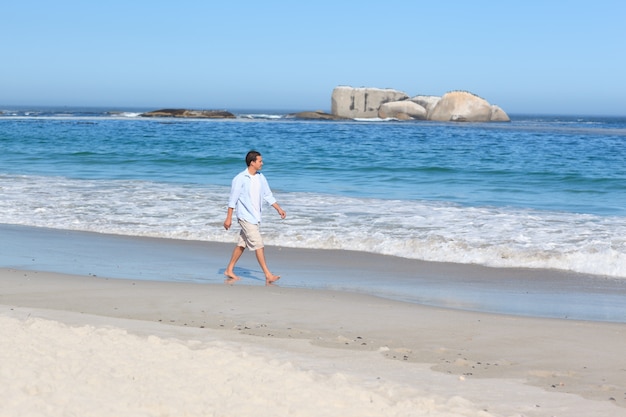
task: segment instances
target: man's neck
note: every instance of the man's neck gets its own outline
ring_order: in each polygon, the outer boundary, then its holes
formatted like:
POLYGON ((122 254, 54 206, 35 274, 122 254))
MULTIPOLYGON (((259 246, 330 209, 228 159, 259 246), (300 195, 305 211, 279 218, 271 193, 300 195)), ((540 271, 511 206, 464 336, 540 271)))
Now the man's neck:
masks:
POLYGON ((251 175, 255 175, 258 171, 252 167, 250 165, 248 168, 248 173, 251 175))

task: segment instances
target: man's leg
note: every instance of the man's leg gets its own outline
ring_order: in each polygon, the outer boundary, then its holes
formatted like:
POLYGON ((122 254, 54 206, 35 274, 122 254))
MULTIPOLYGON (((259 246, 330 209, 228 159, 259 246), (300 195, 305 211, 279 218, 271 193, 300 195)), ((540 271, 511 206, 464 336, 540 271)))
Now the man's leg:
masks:
POLYGON ((280 279, 280 276, 273 275, 269 270, 266 264, 264 252, 264 248, 260 248, 255 251, 257 259, 257 260, 263 271, 265 275, 267 284, 272 283, 280 279))
POLYGON ((243 253, 246 247, 239 246, 235 246, 229 263, 224 273, 224 274, 229 280, 229 282, 235 281, 240 279, 234 272, 234 268, 237 262, 243 253))

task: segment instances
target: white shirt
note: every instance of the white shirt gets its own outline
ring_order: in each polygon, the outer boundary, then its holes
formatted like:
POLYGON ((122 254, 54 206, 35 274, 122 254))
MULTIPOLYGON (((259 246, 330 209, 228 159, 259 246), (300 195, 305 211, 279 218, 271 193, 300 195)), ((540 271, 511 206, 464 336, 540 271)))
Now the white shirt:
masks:
POLYGON ((250 180, 251 180, 250 185, 250 198, 252 209, 252 213, 256 218, 261 219, 261 206, 262 202, 261 197, 261 191, 260 176, 258 173, 254 175, 251 175, 250 180))
POLYGON ((238 219, 244 220, 250 223, 257 224, 261 223, 261 215, 263 200, 270 205, 274 204, 276 200, 273 195, 266 179, 262 173, 258 172, 253 176, 246 169, 233 179, 231 189, 228 206, 235 209, 235 213, 238 219), (251 198, 251 185, 253 177, 257 179, 259 184, 258 198, 251 198), (254 207, 258 207, 258 212, 256 210, 254 207))

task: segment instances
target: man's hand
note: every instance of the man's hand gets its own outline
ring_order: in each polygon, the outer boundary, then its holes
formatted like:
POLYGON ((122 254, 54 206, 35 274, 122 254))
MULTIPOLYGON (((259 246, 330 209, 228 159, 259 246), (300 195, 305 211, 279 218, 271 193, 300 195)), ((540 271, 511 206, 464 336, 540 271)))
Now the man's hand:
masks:
POLYGON ((281 207, 276 204, 274 207, 277 211, 281 218, 282 219, 284 219, 286 217, 286 213, 281 207))

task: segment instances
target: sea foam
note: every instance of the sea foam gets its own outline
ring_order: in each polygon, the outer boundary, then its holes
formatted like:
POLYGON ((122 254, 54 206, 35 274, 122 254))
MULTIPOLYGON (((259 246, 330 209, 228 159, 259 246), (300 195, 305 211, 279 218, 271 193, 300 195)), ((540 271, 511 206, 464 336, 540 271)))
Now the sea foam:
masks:
MULTIPOLYGON (((626 226, 621 217, 605 217, 583 214, 503 207, 468 207, 447 202, 370 199, 311 193, 281 193, 274 193, 288 214, 282 221, 270 207, 265 209, 262 227, 267 244, 287 247, 352 250, 430 261, 450 262, 501 267, 546 268, 622 278, 626 278, 626 226)), ((0 223, 127 235, 223 242, 233 242, 233 231, 225 231, 223 225, 229 188, 224 186, 168 183, 133 180, 83 180, 55 177, 0 175, 0 223)))

